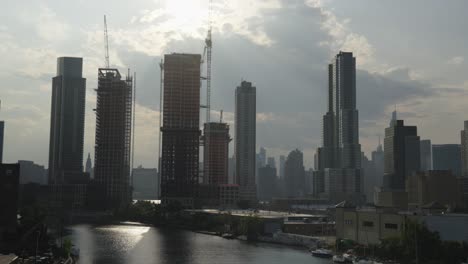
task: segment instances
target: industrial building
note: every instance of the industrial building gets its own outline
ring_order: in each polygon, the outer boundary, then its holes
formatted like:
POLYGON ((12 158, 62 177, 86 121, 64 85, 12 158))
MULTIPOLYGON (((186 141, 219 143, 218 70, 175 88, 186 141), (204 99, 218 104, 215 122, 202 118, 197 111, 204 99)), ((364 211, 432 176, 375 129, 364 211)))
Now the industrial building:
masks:
POLYGON ((131 195, 129 177, 130 172, 132 109, 132 76, 127 76, 124 80, 117 69, 105 68, 100 68, 98 72, 97 105, 95 110, 96 116, 95 155, 95 166, 94 173, 96 182, 104 188, 105 208, 113 208, 123 206, 127 204, 131 201, 131 195))

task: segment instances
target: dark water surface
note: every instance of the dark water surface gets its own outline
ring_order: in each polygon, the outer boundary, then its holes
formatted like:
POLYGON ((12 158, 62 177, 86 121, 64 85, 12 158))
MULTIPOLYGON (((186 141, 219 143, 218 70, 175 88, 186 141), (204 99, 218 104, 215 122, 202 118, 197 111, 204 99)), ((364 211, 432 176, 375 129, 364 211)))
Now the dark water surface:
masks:
POLYGON ((307 263, 314 264, 331 263, 331 260, 324 260, 315 258, 302 249, 296 249, 284 246, 261 243, 252 243, 236 240, 228 240, 220 237, 201 234, 181 230, 165 229, 141 225, 125 224, 100 226, 82 225, 70 226, 72 243, 80 249, 80 264, 100 263, 150 264, 154 263, 181 264, 187 263, 202 264, 227 263, 289 264, 300 263, 307 263))

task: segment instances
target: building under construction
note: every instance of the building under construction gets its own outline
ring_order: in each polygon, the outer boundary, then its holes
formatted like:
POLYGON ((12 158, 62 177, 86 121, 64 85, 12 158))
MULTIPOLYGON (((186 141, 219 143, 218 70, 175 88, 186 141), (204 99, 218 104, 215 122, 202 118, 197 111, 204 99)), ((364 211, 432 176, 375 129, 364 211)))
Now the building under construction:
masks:
POLYGON ((128 204, 131 200, 130 184, 129 180, 131 149, 132 101, 132 77, 128 76, 123 81, 118 69, 100 68, 98 74, 97 103, 96 110, 95 161, 95 167, 94 171, 96 180, 100 185, 105 193, 104 203, 106 208, 116 208, 128 204))
POLYGON ((162 89, 163 99, 163 109, 161 130, 162 144, 160 169, 161 175, 161 194, 163 203, 169 203, 176 200, 186 207, 193 207, 198 187, 199 173, 199 156, 200 134, 199 124, 200 120, 200 71, 201 55, 195 54, 180 54, 174 53, 164 56, 164 63, 162 64, 163 85, 162 89))
POLYGON ((212 184, 216 185, 223 184, 228 184, 228 161, 229 143, 231 139, 229 135, 229 126, 225 123, 210 122, 204 124, 204 134, 202 138, 204 145, 204 177, 203 182, 206 184, 212 184))

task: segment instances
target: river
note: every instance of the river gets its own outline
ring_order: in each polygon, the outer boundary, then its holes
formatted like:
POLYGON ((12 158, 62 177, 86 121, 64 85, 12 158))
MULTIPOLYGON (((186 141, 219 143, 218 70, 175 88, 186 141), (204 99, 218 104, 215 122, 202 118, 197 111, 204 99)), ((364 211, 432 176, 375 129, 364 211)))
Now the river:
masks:
POLYGON ((114 225, 97 226, 85 225, 77 225, 70 227, 70 236, 72 243, 80 249, 80 255, 79 264, 89 264, 93 263, 104 264, 166 264, 183 264, 187 263, 202 264, 227 263, 288 264, 303 263, 316 264, 329 263, 332 261, 314 258, 305 249, 297 249, 285 246, 263 243, 254 243, 236 240, 230 240, 215 236, 206 235, 183 230, 167 229, 129 223, 114 225))

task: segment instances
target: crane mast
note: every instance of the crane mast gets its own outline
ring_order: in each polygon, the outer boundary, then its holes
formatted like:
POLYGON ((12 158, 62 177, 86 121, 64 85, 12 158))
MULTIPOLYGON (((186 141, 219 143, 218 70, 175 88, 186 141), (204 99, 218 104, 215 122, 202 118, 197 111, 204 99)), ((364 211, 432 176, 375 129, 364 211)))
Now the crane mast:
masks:
POLYGON ((208 19, 209 27, 205 41, 206 61, 207 70, 206 75, 206 123, 210 123, 211 97, 211 71, 212 49, 212 0, 209 0, 209 10, 208 19))
POLYGON ((109 58, 109 52, 108 35, 107 24, 106 20, 106 16, 104 14, 104 34, 105 52, 105 67, 108 68, 110 67, 109 58))

